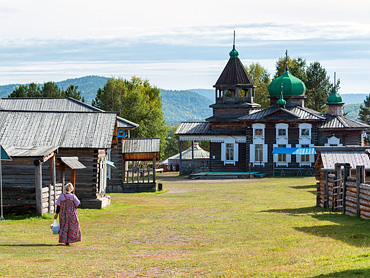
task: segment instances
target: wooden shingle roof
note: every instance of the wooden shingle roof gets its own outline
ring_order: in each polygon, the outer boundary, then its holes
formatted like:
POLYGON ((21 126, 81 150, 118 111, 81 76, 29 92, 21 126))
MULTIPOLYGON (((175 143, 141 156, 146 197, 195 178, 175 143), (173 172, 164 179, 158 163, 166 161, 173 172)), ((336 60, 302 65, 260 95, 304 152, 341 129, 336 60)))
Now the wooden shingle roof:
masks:
MULTIPOLYGON (((59 112, 105 112, 102 110, 72 98, 0 98, 0 110, 9 110, 32 111, 59 112)), ((121 128, 134 129, 139 125, 125 119, 121 117, 117 117, 117 127, 121 128)))
POLYGON ((223 87, 238 86, 246 88, 250 88, 255 87, 253 80, 248 73, 239 58, 230 58, 223 71, 217 81, 214 87, 223 87))
POLYGON ((357 165, 364 165, 366 169, 370 169, 370 161, 369 156, 366 152, 368 147, 356 146, 328 147, 314 147, 319 154, 316 164, 322 163, 322 169, 327 170, 335 170, 335 163, 349 163, 352 169, 355 169, 357 165))
POLYGON ((24 111, 6 111, 0 110, 0 145, 13 146, 57 146, 65 148, 110 148, 116 123, 116 113, 60 112, 46 112, 24 111))
POLYGON ((127 153, 125 154, 134 153, 159 153, 160 149, 160 139, 158 138, 130 138, 122 140, 122 153, 127 153))

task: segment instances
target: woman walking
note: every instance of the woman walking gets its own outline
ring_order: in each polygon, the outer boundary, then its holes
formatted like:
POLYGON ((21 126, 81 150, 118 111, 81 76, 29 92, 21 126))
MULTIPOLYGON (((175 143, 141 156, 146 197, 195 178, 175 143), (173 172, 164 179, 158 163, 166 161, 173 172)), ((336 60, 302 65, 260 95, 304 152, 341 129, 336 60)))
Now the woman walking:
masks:
POLYGON ((57 200, 56 205, 57 203, 57 209, 55 214, 54 219, 57 219, 59 214, 60 227, 59 238, 59 243, 65 243, 67 246, 71 243, 81 241, 81 234, 79 222, 76 208, 77 208, 80 203, 79 199, 71 192, 74 190, 72 183, 68 183, 64 188, 65 193, 61 194, 57 200))

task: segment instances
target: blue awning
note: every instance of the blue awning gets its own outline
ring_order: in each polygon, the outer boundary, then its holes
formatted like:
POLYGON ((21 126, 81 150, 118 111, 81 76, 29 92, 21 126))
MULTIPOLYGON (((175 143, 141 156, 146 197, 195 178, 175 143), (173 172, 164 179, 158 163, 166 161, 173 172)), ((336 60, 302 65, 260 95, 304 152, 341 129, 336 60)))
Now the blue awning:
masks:
POLYGON ((116 165, 115 167, 114 162, 107 160, 106 159, 106 163, 109 167, 116 168, 116 165))
POLYGON ((2 146, 0 146, 1 150, 1 159, 4 160, 11 160, 11 159, 10 157, 2 146))
POLYGON ((289 148, 279 147, 275 147, 274 146, 272 154, 280 154, 299 155, 311 155, 316 154, 315 148, 314 147, 300 148, 289 148))

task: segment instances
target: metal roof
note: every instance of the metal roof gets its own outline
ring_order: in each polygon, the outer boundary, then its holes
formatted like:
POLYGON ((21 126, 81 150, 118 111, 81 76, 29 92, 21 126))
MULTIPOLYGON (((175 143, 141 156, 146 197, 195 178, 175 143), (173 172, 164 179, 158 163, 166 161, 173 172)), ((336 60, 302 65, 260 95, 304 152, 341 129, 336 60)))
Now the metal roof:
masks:
POLYGON ((116 113, 110 113, 64 112, 40 112, 18 111, 4 111, 0 110, 0 144, 8 146, 58 146, 64 148, 110 148, 111 146, 116 120, 116 113))
POLYGON ((65 164, 71 169, 75 170, 76 169, 83 169, 87 168, 78 160, 78 157, 60 157, 60 160, 65 164))
POLYGON ((210 123, 208 122, 182 122, 177 129, 175 133, 175 134, 179 135, 184 134, 199 134, 199 135, 208 133, 210 129, 210 123))
POLYGON ((126 139, 122 139, 122 153, 158 153, 160 150, 160 139, 158 138, 130 138, 126 139))
MULTIPOLYGON (((102 110, 72 98, 0 98, 0 110, 8 110, 31 111, 41 111, 56 112, 60 111, 67 112, 106 112, 102 110)), ((122 128, 135 129, 139 125, 125 119, 121 117, 117 116, 117 127, 122 128)))
POLYGON ((16 146, 10 145, 8 146, 4 145, 4 147, 9 155, 12 157, 42 157, 46 156, 50 154, 58 149, 58 146, 16 146))
POLYGON ((252 111, 252 113, 238 118, 240 120, 264 120, 279 119, 283 119, 292 118, 302 120, 321 120, 325 119, 324 115, 316 111, 298 106, 293 107, 282 108, 272 107, 259 110, 252 111))
POLYGON ((329 114, 326 114, 326 121, 319 127, 322 129, 345 129, 349 128, 360 129, 366 129, 370 128, 370 126, 366 124, 347 118, 343 116, 333 116, 329 114))
POLYGON ((342 147, 315 147, 321 158, 323 166, 322 169, 335 170, 335 163, 349 163, 352 169, 355 169, 357 165, 364 165, 366 169, 370 169, 370 162, 369 155, 365 153, 366 147, 358 147, 344 146, 342 147))

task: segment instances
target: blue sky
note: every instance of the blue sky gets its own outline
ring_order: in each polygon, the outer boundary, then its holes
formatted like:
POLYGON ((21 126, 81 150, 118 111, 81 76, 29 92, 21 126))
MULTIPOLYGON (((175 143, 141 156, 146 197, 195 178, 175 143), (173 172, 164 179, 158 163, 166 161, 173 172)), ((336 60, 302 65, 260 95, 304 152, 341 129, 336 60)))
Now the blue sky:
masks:
POLYGON ((273 75, 276 61, 287 49, 291 57, 303 57, 308 62, 319 61, 326 69, 332 79, 335 71, 341 80, 341 93, 370 93, 368 82, 370 75, 370 2, 366 1, 296 1, 247 1, 189 0, 185 1, 147 0, 126 1, 110 0, 101 1, 69 0, 60 1, 32 0, 1 0, 0 5, 0 75, 0 84, 56 81, 88 75, 129 78, 135 75, 149 80, 151 84, 167 89, 212 88, 228 59, 228 54, 232 47, 232 34, 236 29, 236 46, 243 64, 258 62, 273 75))

